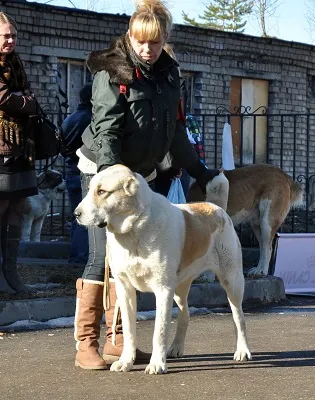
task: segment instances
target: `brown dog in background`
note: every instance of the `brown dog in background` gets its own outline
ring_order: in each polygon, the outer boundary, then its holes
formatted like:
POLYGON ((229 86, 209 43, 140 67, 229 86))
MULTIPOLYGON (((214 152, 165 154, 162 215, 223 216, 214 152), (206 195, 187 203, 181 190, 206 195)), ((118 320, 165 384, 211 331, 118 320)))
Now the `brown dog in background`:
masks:
POLYGON ((274 236, 278 229, 284 221, 292 207, 296 207, 302 204, 303 196, 303 189, 298 183, 294 182, 292 178, 278 167, 273 165, 265 164, 258 164, 246 166, 232 170, 226 170, 214 178, 207 184, 207 195, 204 194, 196 183, 192 185, 187 196, 187 202, 208 201, 216 204, 225 209, 233 221, 234 227, 244 222, 249 222, 259 243, 260 253, 260 257, 258 265, 250 270, 248 276, 254 277, 268 274, 269 264, 272 251, 272 243, 274 236))

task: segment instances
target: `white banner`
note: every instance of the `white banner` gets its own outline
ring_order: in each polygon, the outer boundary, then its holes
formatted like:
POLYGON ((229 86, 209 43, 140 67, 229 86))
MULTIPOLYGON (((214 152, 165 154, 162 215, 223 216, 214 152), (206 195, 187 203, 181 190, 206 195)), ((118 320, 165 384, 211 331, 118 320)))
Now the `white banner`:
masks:
POLYGON ((315 233, 302 233, 300 234, 278 234, 278 246, 276 256, 275 270, 274 275, 283 279, 286 293, 290 294, 315 293, 315 233))

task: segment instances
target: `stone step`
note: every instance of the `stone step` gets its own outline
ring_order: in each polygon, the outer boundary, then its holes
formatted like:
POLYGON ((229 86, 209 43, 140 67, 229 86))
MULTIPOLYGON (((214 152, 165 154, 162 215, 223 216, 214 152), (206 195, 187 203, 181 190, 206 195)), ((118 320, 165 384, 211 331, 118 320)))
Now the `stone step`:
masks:
MULTIPOLYGON (((46 321, 57 318, 74 316, 76 300, 75 297, 62 297, 19 300, 8 300, 0 301, 0 331, 4 331, 6 326, 20 320, 46 321)), ((245 281, 244 304, 257 305, 264 305, 276 302, 281 302, 286 299, 284 285, 282 279, 276 277, 268 276, 263 278, 247 280, 245 281)), ((198 307, 196 308, 204 307, 208 308, 219 307, 228 305, 227 298, 225 292, 218 282, 213 283, 193 284, 190 291, 188 299, 189 306, 198 307)), ((155 296, 151 293, 138 293, 137 304, 138 311, 146 311, 155 309, 155 296)))
MULTIPOLYGON (((45 264, 68 264, 67 260, 70 249, 70 242, 48 241, 43 241, 41 242, 21 242, 19 249, 19 260, 21 261, 24 259, 29 261, 28 263, 44 263, 45 259, 45 264)), ((244 265, 252 265, 258 262, 259 256, 259 249, 255 248, 242 248, 244 265)))

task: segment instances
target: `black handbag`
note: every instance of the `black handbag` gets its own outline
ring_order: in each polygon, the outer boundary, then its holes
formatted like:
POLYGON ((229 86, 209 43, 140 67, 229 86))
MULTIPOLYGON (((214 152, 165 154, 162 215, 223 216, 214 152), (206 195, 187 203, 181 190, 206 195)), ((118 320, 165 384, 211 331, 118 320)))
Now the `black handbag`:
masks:
POLYGON ((51 121, 46 114, 38 103, 37 113, 39 115, 32 117, 33 123, 33 137, 35 148, 35 160, 42 160, 50 158, 58 155, 61 149, 61 140, 59 130, 51 121))

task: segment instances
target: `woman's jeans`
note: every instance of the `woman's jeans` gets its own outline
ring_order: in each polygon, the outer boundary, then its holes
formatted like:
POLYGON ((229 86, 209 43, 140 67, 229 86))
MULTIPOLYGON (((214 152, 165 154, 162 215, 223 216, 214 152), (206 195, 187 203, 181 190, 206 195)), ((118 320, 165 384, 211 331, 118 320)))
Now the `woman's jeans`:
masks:
POLYGON ((66 174, 66 185, 70 203, 72 216, 71 223, 71 244, 69 258, 69 263, 73 263, 86 264, 88 259, 89 250, 88 241, 88 232, 86 227, 78 224, 74 215, 74 211, 82 199, 81 179, 79 174, 66 174))
MULTIPOLYGON (((86 279, 102 282, 104 281, 105 265, 106 243, 106 229, 95 226, 88 226, 88 232, 89 254, 87 263, 83 273, 82 279, 86 279)), ((88 191, 88 187, 91 180, 94 175, 90 174, 81 174, 82 196, 85 197, 88 191)))

